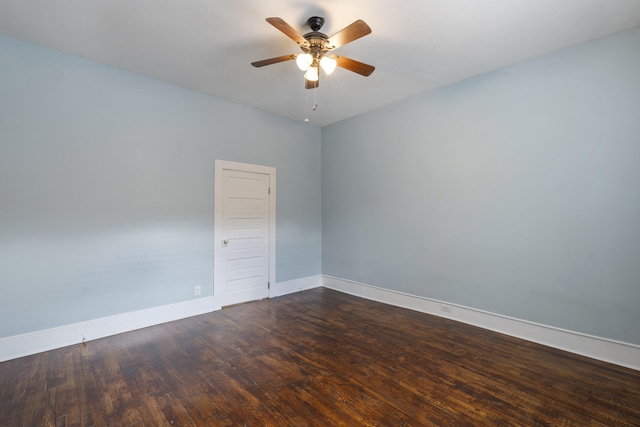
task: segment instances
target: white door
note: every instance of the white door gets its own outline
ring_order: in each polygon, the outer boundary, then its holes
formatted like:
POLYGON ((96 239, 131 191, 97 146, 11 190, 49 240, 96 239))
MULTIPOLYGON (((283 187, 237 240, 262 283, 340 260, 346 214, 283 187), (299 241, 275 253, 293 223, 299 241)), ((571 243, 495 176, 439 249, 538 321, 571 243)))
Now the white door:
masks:
POLYGON ((221 204, 221 215, 217 217, 216 230, 218 261, 213 267, 218 270, 214 277, 223 283, 214 283, 214 297, 218 298, 221 307, 269 297, 271 257, 271 204, 270 185, 271 177, 269 173, 242 170, 232 167, 222 168, 222 173, 215 176, 221 178, 222 184, 215 187, 223 193, 216 196, 216 201, 221 204))

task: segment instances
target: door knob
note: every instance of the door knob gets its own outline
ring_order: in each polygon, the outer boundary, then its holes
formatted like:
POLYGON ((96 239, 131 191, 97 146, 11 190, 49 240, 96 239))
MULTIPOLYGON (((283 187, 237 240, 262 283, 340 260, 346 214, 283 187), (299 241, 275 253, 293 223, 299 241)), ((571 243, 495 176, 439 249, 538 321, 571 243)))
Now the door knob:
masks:
POLYGON ((223 245, 226 246, 228 245, 229 241, 230 240, 226 239, 224 240, 223 241, 223 245))

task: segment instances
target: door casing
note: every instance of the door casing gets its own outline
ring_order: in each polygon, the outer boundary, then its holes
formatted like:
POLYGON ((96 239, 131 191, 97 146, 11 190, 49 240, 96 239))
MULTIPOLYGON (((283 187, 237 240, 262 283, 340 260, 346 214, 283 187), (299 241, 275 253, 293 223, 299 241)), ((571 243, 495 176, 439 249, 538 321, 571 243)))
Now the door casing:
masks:
POLYGON ((270 190, 269 211, 269 268, 268 276, 270 285, 268 294, 270 298, 275 284, 276 270, 275 266, 276 220, 276 168, 272 167, 215 159, 214 191, 214 280, 213 284, 214 302, 214 310, 218 310, 224 306, 226 279, 223 264, 226 260, 226 253, 223 244, 225 238, 223 227, 224 186, 223 171, 228 170, 244 171, 269 175, 270 190))

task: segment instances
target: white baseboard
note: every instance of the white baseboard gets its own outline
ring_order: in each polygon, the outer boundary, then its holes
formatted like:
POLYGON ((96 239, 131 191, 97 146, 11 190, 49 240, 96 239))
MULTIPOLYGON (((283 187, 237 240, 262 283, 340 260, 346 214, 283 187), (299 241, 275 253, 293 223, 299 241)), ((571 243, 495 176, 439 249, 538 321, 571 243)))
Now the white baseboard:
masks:
POLYGON ((270 297, 277 297, 281 296, 314 288, 321 287, 323 283, 322 275, 316 275, 277 283, 271 291, 270 297))
MULTIPOLYGON (((206 297, 179 303, 105 317, 88 321, 8 337, 0 338, 0 362, 13 359, 109 336, 206 313, 221 309, 220 300, 213 297, 206 297)), ((322 275, 315 275, 298 279, 277 283, 271 291, 270 297, 276 297, 322 286, 322 275)))
POLYGON ((376 301, 454 320, 530 341, 640 371, 640 346, 553 327, 445 302, 386 289, 330 276, 323 275, 323 286, 338 291, 376 301))
POLYGON ((0 362, 62 347, 147 327, 214 311, 214 297, 206 297, 164 306, 110 316, 88 321, 8 337, 0 338, 0 362))
MULTIPOLYGON (((322 286, 360 297, 447 318, 574 353, 637 370, 640 370, 640 346, 566 330, 432 299, 403 293, 326 275, 317 275, 278 283, 271 291, 271 298, 322 286), (450 312, 441 311, 444 305, 450 312)), ((185 318, 214 311, 216 305, 213 297, 207 297, 169 305, 131 312, 14 336, 0 338, 0 362, 41 352, 185 318)))

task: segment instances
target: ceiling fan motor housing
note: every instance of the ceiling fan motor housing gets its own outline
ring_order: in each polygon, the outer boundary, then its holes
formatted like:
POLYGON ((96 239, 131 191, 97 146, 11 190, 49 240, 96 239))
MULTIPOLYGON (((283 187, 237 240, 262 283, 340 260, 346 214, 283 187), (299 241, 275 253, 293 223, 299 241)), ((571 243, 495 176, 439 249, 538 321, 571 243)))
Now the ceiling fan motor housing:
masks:
POLYGON ((324 18, 315 16, 308 19, 307 23, 312 30, 312 31, 303 36, 308 42, 309 46, 301 46, 301 49, 306 53, 310 53, 316 57, 325 53, 328 49, 328 36, 325 34, 318 31, 324 23, 324 18))

